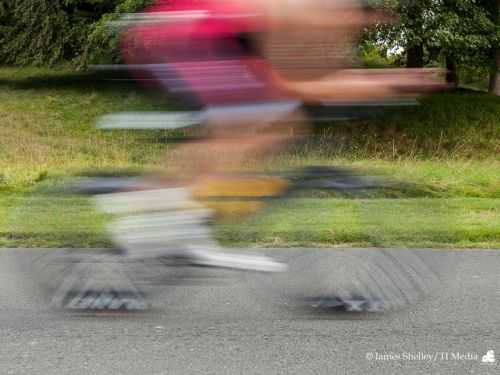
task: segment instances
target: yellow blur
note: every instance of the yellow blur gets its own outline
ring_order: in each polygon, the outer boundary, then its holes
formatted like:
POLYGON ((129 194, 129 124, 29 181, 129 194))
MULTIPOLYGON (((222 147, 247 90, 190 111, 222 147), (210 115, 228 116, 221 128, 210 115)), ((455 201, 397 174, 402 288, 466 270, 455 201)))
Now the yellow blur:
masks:
POLYGON ((214 176, 201 179, 194 187, 193 192, 194 199, 201 201, 207 207, 213 210, 217 217, 228 217, 252 215, 267 204, 264 198, 278 197, 284 194, 288 190, 290 183, 286 180, 281 178, 260 176, 214 176))

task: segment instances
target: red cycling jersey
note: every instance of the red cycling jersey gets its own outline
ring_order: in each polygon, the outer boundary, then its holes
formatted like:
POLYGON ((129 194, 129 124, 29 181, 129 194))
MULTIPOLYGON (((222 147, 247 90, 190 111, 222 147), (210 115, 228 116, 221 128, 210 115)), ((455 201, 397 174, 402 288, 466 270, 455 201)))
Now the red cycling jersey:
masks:
POLYGON ((123 49, 125 58, 128 64, 148 64, 153 68, 152 73, 169 91, 193 94, 202 105, 219 105, 246 102, 264 102, 285 99, 284 95, 272 85, 270 62, 260 55, 253 36, 266 31, 267 23, 263 11, 237 1, 209 0, 176 0, 172 1, 160 1, 145 11, 145 19, 150 21, 131 27, 124 38, 123 49))

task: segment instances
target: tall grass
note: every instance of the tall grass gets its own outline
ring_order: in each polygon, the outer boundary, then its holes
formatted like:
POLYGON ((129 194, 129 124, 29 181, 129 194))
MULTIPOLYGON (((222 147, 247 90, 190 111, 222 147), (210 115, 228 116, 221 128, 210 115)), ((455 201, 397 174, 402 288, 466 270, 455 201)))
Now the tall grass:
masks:
POLYGON ((317 139, 309 148, 321 154, 352 159, 365 159, 369 158, 390 160, 435 158, 440 159, 499 159, 500 151, 500 98, 484 93, 461 91, 450 93, 443 93, 420 99, 421 106, 388 110, 377 114, 367 120, 323 125, 316 128, 317 139))
MULTIPOLYGON (((95 130, 96 119, 103 114, 127 110, 165 110, 173 105, 158 96, 147 96, 142 89, 130 83, 106 80, 101 77, 90 74, 38 69, 24 69, 2 68, 0 72, 0 190, 14 190, 29 187, 47 178, 67 174, 74 170, 100 168, 138 168, 155 165, 160 154, 168 150, 170 146, 160 141, 167 133, 163 132, 110 132, 95 130)), ((375 114, 370 119, 315 125, 315 135, 308 142, 291 148, 289 152, 270 161, 270 165, 285 167, 317 162, 328 163, 334 162, 361 166, 365 165, 376 166, 381 170, 407 177, 414 173, 417 180, 432 180, 432 174, 444 174, 446 181, 443 187, 454 185, 457 191, 460 183, 466 183, 469 177, 484 187, 488 194, 497 194, 490 181, 496 182, 500 151, 500 98, 481 93, 460 91, 455 93, 440 94, 422 99, 420 107, 396 109, 375 114), (385 161, 398 162, 390 165, 385 161)))

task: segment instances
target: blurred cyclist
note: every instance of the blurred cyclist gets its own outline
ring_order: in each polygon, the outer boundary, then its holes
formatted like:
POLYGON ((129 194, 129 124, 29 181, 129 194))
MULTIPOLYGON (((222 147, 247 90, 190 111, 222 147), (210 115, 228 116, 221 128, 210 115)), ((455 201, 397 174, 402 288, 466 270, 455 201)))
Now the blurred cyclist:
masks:
MULTIPOLYGON (((224 252, 213 238, 208 222, 213 212, 194 198, 197 192, 217 187, 222 196, 225 190, 244 187, 247 191, 258 185, 249 180, 238 180, 227 176, 228 172, 241 171, 244 160, 263 158, 284 149, 292 139, 308 135, 309 123, 300 106, 306 103, 373 101, 394 98, 439 87, 425 70, 393 70, 387 71, 348 70, 349 64, 345 56, 365 25, 384 17, 368 11, 352 0, 310 1, 261 0, 249 2, 238 0, 161 0, 145 11, 127 31, 123 39, 123 56, 139 79, 152 82, 166 92, 186 100, 193 106, 203 109, 201 119, 207 130, 207 138, 182 144, 165 161, 169 174, 149 176, 143 190, 127 191, 98 197, 99 206, 106 211, 120 216, 111 227, 113 240, 123 250, 129 259, 180 257, 189 264, 268 272, 283 271, 286 266, 268 257, 224 252), (312 69, 307 63, 308 56, 290 52, 290 39, 305 35, 326 36, 339 53, 330 57, 327 69, 312 69)), ((264 190, 275 193, 286 187, 278 182, 265 185, 264 190)), ((91 301, 83 304, 73 298, 71 303, 77 306, 96 306, 101 302, 91 301)))
MULTIPOLYGON (((438 88, 442 85, 431 80, 431 72, 420 70, 349 70, 349 53, 364 26, 382 16, 364 9, 354 0, 309 1, 293 0, 173 0, 157 2, 136 18, 123 39, 123 54, 127 63, 138 79, 164 92, 187 100, 190 105, 199 108, 206 135, 203 139, 182 144, 165 161, 167 173, 147 177, 141 188, 97 197, 98 204, 106 211, 119 216, 110 227, 113 240, 129 259, 181 258, 183 264, 271 272, 284 271, 285 265, 268 257, 222 251, 212 236, 208 223, 214 212, 195 198, 205 195, 278 195, 288 187, 283 180, 263 180, 235 176, 229 173, 242 171, 246 159, 259 160, 281 151, 294 139, 308 135, 309 123, 301 108, 304 103, 313 104, 384 100, 438 88), (335 51, 320 68, 314 65, 324 58, 309 43, 326 40, 325 48, 335 51)), ((141 309, 145 307, 140 293, 115 261, 113 266, 106 266, 106 258, 80 265, 64 281, 55 294, 53 301, 57 306, 73 309, 141 309)))
POLYGON ((362 27, 375 19, 376 14, 368 12, 355 2, 334 0, 329 2, 272 0, 248 2, 237 0, 173 0, 158 2, 144 13, 144 21, 128 29, 123 42, 123 52, 127 63, 151 77, 165 91, 188 100, 193 105, 203 108, 203 121, 208 129, 209 138, 182 145, 168 161, 169 177, 151 176, 152 190, 128 192, 102 197, 101 204, 107 211, 125 215, 114 223, 113 234, 114 241, 133 258, 157 257, 181 254, 197 264, 266 271, 281 270, 283 266, 266 257, 221 253, 206 224, 212 213, 193 199, 192 191, 210 179, 224 180, 220 173, 241 170, 243 160, 260 158, 283 149, 294 137, 307 135, 309 123, 300 108, 303 103, 368 101, 401 96, 401 90, 419 91, 436 85, 424 71, 394 70, 388 73, 378 71, 346 70, 342 54, 329 60, 333 69, 325 75, 313 79, 299 57, 288 72, 274 67, 267 55, 273 55, 273 37, 297 36, 297 31, 334 34, 333 43, 351 43, 358 37, 362 27))

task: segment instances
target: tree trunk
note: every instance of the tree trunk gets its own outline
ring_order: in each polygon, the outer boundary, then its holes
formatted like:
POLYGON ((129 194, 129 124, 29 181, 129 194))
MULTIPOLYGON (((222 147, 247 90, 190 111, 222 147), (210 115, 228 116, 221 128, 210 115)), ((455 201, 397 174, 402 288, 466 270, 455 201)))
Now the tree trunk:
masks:
POLYGON ((447 55, 446 60, 446 70, 447 68, 446 81, 447 83, 452 85, 454 87, 452 88, 457 88, 459 84, 459 80, 456 62, 455 61, 453 57, 447 55))
POLYGON ((407 65, 406 63, 407 68, 422 68, 424 65, 424 49, 422 44, 418 45, 416 45, 412 47, 408 48, 407 53, 407 65))
MULTIPOLYGON (((500 96, 500 48, 497 47, 496 51, 492 51, 492 64, 490 72, 489 92, 496 95, 500 96)), ((493 18, 497 24, 500 24, 500 15, 499 17, 500 10, 500 0, 496 0, 496 9, 493 9, 493 18)))
POLYGON ((490 77, 489 92, 496 95, 500 96, 500 50, 497 50, 496 55, 495 63, 493 65, 490 73, 490 77))

